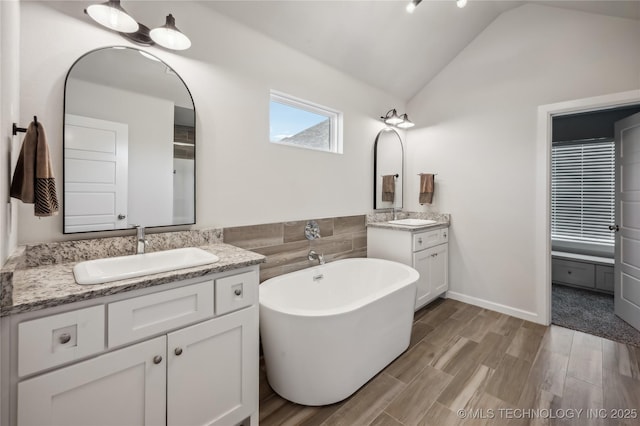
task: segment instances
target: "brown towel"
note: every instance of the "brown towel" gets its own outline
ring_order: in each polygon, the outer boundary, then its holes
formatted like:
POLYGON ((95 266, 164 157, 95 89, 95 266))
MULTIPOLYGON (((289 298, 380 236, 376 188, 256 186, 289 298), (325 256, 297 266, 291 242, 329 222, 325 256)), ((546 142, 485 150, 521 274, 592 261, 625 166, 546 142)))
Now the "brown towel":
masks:
POLYGON ((434 190, 434 174, 420 174, 420 183, 419 204, 431 204, 432 202, 434 190))
POLYGON ((41 123, 32 122, 29 126, 26 133, 13 177, 10 196, 21 200, 25 203, 34 204, 34 215, 39 216, 48 216, 57 215, 59 207, 56 190, 54 176, 44 129, 41 123))
POLYGON ((395 175, 384 175, 382 178, 382 201, 393 202, 395 195, 395 175))

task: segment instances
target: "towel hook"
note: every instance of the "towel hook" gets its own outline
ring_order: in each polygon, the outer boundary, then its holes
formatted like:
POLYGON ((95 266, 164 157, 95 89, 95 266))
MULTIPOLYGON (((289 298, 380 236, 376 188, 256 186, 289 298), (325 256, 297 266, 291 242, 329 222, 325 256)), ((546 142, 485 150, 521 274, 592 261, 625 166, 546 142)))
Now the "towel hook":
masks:
MULTIPOLYGON (((25 133, 27 130, 27 128, 17 127, 19 126, 15 123, 13 123, 12 126, 12 133, 14 136, 17 135, 18 132, 25 133)), ((37 116, 34 115, 34 120, 33 120, 37 127, 38 122, 37 117, 37 116)))

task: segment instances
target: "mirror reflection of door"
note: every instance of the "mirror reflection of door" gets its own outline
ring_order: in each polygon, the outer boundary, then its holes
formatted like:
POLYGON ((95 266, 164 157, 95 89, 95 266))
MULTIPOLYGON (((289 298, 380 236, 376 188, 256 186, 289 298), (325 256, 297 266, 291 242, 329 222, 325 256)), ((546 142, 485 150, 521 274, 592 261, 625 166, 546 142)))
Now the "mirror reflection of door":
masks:
MULTIPOLYGON (((192 98, 184 82, 168 65, 148 53, 136 49, 115 47, 95 50, 81 57, 70 69, 65 84, 65 156, 64 163, 65 181, 63 206, 64 216, 64 233, 122 229, 137 225, 148 227, 195 224, 195 110, 192 98), (126 157, 124 172, 120 167, 112 167, 114 172, 108 180, 105 160, 100 165, 103 175, 97 176, 98 170, 90 167, 94 147, 101 144, 97 130, 88 133, 86 125, 79 126, 70 122, 74 116, 98 122, 118 123, 127 129, 127 146, 119 152, 118 161, 126 157), (81 128, 84 142, 72 141, 81 128), (81 160, 85 174, 80 174, 78 156, 88 157, 81 160), (107 203, 107 193, 112 195, 107 203), (73 175, 73 181, 66 178, 73 175)), ((108 151, 106 145, 97 149, 108 151)))
POLYGON ((614 307, 616 314, 635 328, 640 330, 640 112, 616 123, 616 190, 616 238, 614 307))
POLYGON ((64 152, 65 166, 64 180, 65 192, 65 229, 69 232, 86 232, 86 231, 119 229, 127 227, 128 126, 126 124, 68 114, 65 118, 65 148, 64 152))
POLYGON ((404 158, 402 141, 398 133, 394 130, 390 128, 385 128, 378 133, 374 145, 374 209, 378 210, 381 209, 402 208, 403 204, 403 164, 404 158))

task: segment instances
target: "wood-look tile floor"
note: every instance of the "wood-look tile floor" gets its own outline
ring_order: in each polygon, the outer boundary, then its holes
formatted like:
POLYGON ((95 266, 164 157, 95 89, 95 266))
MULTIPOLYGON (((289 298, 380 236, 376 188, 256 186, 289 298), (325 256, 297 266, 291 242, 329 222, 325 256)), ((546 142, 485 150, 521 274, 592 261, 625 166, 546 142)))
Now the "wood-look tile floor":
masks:
POLYGON ((306 407, 286 401, 272 391, 266 380, 263 367, 260 382, 260 422, 261 426, 278 425, 353 425, 391 426, 414 425, 640 425, 640 348, 619 343, 556 326, 546 327, 449 299, 440 299, 416 313, 410 348, 350 397, 342 402, 322 407, 306 407))

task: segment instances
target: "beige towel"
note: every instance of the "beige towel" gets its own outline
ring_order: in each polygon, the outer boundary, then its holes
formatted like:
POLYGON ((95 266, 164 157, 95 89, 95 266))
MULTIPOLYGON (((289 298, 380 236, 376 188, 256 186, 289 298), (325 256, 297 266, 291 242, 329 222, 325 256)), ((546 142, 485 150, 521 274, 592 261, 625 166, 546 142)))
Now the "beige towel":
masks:
POLYGON ((434 174, 420 174, 420 183, 419 204, 431 204, 432 202, 434 190, 434 174))
POLYGON ((54 176, 44 129, 41 123, 32 122, 27 130, 13 177, 10 196, 21 200, 25 203, 34 204, 34 215, 39 216, 48 216, 57 215, 59 207, 56 190, 54 176))
POLYGON ((393 202, 395 197, 395 175, 384 175, 382 178, 382 201, 389 202, 393 202))

